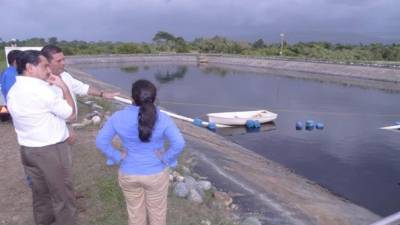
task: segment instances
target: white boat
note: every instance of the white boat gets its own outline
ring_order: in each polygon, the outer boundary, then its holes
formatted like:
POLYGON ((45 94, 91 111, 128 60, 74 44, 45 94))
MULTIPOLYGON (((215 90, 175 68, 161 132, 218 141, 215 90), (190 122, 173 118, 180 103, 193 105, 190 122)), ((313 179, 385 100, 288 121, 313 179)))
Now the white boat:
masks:
POLYGON ((209 119, 209 122, 213 122, 218 124, 231 125, 245 125, 248 120, 256 120, 260 122, 261 123, 265 123, 270 122, 276 119, 278 115, 269 111, 265 110, 258 110, 254 111, 250 111, 232 112, 212 113, 208 114, 207 115, 209 119))
POLYGON ((388 126, 382 127, 379 129, 388 130, 399 130, 400 129, 400 125, 394 125, 392 126, 388 126))

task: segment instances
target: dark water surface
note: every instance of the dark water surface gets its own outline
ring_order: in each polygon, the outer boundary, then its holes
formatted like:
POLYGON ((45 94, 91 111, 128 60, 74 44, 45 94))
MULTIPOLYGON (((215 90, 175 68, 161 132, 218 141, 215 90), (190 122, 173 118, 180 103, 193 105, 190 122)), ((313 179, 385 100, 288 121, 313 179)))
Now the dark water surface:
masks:
POLYGON ((175 65, 160 65, 158 66, 132 66, 127 68, 111 67, 84 67, 83 70, 106 82, 120 87, 129 91, 133 81, 142 78, 150 80, 157 85, 160 105, 171 111, 190 117, 199 117, 211 112, 236 111, 254 109, 267 109, 279 114, 275 129, 267 132, 254 132, 243 135, 243 130, 227 138, 285 166, 335 193, 369 209, 380 215, 385 216, 400 210, 400 133, 378 129, 379 127, 393 124, 400 119, 400 94, 370 89, 279 76, 279 71, 262 74, 251 72, 234 71, 218 67, 203 67, 175 65), (295 131, 295 122, 309 119, 325 123, 325 130, 295 131))

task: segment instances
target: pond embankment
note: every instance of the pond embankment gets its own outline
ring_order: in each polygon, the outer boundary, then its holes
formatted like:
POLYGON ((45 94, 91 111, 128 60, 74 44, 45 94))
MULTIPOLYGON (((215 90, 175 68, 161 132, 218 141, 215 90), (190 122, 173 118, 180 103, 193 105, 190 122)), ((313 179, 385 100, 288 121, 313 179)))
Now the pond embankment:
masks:
MULTIPOLYGON (((368 224, 377 220, 379 216, 367 210, 333 194, 316 184, 293 173, 288 169, 249 150, 229 141, 216 134, 182 121, 175 121, 184 134, 187 141, 187 149, 197 156, 199 164, 198 168, 202 168, 203 175, 214 178, 213 182, 229 188, 243 196, 249 201, 253 201, 261 215, 264 222, 270 224, 368 224)), ((272 69, 290 71, 282 73, 288 76, 295 76, 306 79, 318 79, 336 82, 343 82, 340 80, 368 81, 368 85, 379 89, 382 82, 388 85, 397 83, 400 79, 400 70, 353 66, 325 64, 320 64, 305 62, 270 61, 263 59, 254 59, 238 57, 207 56, 208 64, 203 66, 222 65, 242 69, 263 71, 272 69), (337 80, 330 80, 333 76, 337 80)), ((131 55, 127 56, 74 56, 67 59, 69 71, 79 79, 102 88, 113 89, 117 88, 96 80, 90 75, 78 69, 79 65, 93 63, 104 66, 108 64, 145 64, 149 63, 196 64, 198 59, 197 55, 131 55)), ((359 85, 363 86, 362 81, 359 85)))
POLYGON ((140 55, 110 55, 88 56, 72 56, 68 57, 68 63, 73 65, 82 64, 116 64, 120 65, 137 64, 156 64, 161 63, 188 64, 197 65, 205 67, 220 66, 230 69, 253 72, 264 73, 274 73, 274 71, 279 71, 276 75, 338 83, 363 87, 368 87, 392 91, 400 92, 400 69, 355 65, 349 65, 328 63, 288 60, 282 60, 263 57, 240 56, 234 55, 206 54, 202 55, 196 54, 149 54, 140 55), (206 63, 198 63, 200 62, 208 62, 206 63))

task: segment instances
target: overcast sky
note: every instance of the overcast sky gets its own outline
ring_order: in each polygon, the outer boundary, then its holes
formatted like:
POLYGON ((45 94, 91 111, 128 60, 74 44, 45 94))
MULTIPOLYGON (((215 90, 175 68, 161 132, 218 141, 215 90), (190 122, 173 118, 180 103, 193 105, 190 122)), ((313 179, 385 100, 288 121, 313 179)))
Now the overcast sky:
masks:
POLYGON ((0 0, 0 38, 8 42, 11 38, 24 39, 35 37, 42 37, 46 38, 54 36, 64 40, 107 41, 119 41, 150 42, 155 33, 160 30, 169 32, 177 36, 181 36, 186 40, 192 40, 196 37, 211 37, 217 35, 224 36, 235 40, 254 41, 261 37, 268 42, 279 42, 279 34, 284 32, 286 40, 292 43, 300 41, 323 41, 347 43, 371 42, 400 43, 400 0, 61 0, 0 0))

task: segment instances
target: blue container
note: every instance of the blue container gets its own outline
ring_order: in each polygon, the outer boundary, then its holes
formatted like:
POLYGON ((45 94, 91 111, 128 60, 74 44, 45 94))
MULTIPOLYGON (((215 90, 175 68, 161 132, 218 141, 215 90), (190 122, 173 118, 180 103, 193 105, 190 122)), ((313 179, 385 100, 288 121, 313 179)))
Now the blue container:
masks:
POLYGON ((299 121, 295 123, 297 124, 296 125, 295 128, 296 126, 296 130, 302 130, 303 128, 303 123, 299 121))
POLYGON ((307 130, 313 130, 315 126, 315 122, 312 120, 307 120, 305 124, 306 131, 307 130))
POLYGON ((216 127, 216 123, 213 122, 209 122, 208 126, 206 127, 210 130, 216 130, 217 126, 216 127))
POLYGON ((197 126, 202 126, 203 125, 203 121, 201 119, 197 118, 196 117, 193 121, 193 124, 197 126))
POLYGON ((320 130, 324 129, 324 124, 319 122, 315 124, 317 125, 315 126, 317 130, 318 129, 320 130))
POLYGON ((249 128, 255 128, 255 121, 253 120, 247 120, 246 123, 246 127, 249 128))

